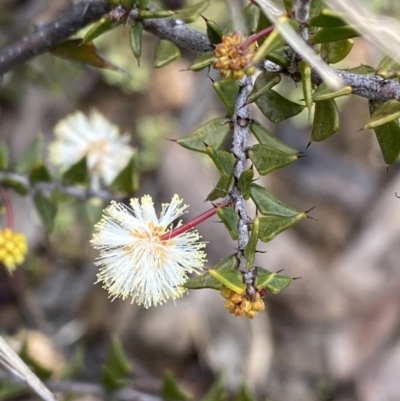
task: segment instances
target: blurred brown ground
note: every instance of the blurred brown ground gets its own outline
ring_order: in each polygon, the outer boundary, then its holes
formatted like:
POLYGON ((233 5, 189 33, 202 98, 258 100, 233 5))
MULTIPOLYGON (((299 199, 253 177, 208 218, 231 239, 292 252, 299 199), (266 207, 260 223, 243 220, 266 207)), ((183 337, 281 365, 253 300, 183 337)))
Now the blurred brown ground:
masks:
MULTIPOLYGON (((258 180, 283 201, 300 210, 317 207, 311 214, 317 221, 308 219, 259 248, 268 252, 258 256, 258 264, 272 271, 284 270, 284 274, 300 278, 278 296, 267 296, 267 311, 252 321, 231 317, 223 307, 223 299, 214 290, 194 291, 176 302, 149 310, 117 300, 111 303, 101 286, 93 286, 96 272, 93 261, 96 254, 89 247, 90 229, 82 223, 82 210, 77 204, 60 209, 68 218, 64 227, 48 238, 44 234, 29 198, 12 197, 16 212, 16 229, 27 234, 30 244, 30 255, 24 266, 11 278, 0 270, 0 332, 13 336, 27 328, 50 338, 56 357, 44 358, 62 365, 79 343, 85 345, 87 367, 77 380, 96 381, 107 354, 110 333, 119 335, 134 366, 134 387, 157 394, 165 368, 174 371, 184 387, 198 397, 205 392, 218 372, 223 370, 228 389, 234 391, 244 379, 260 400, 267 396, 274 401, 388 401, 400 399, 400 268, 400 200, 394 196, 400 189, 400 171, 396 164, 386 171, 373 132, 360 130, 369 116, 365 99, 350 97, 341 105, 341 131, 324 143, 313 143, 306 151, 307 156, 289 167, 258 180)), ((151 70, 147 87, 140 92, 123 93, 119 87, 106 83, 99 72, 43 56, 20 68, 6 78, 0 93, 0 138, 10 145, 14 161, 40 131, 48 141, 52 139, 52 129, 58 120, 76 109, 88 110, 95 107, 132 136, 132 144, 139 144, 135 129, 139 117, 164 114, 174 119, 176 128, 164 134, 167 139, 187 134, 211 116, 224 114, 205 73, 184 72, 193 56, 185 52, 183 58, 161 70, 151 70)), ((161 140, 162 156, 156 169, 142 175, 139 196, 149 192, 158 202, 166 202, 176 192, 190 205, 189 219, 210 207, 203 201, 218 178, 216 172, 201 158, 171 142, 161 140)), ((6 12, 0 21, 0 47, 14 41, 31 25, 51 20, 70 2, 44 0, 2 1, 0 5, 6 12)), ((235 245, 221 225, 210 220, 198 228, 207 244, 209 267, 234 251, 235 245)), ((303 151, 310 138, 310 128, 299 128, 287 121, 272 128, 254 109, 254 117, 266 123, 279 137, 303 151)), ((351 56, 342 66, 350 67, 365 63, 375 66, 380 58, 359 39, 351 56)), ((151 50, 157 40, 146 35, 146 44, 151 50)), ((132 56, 132 70, 138 68, 132 56)))

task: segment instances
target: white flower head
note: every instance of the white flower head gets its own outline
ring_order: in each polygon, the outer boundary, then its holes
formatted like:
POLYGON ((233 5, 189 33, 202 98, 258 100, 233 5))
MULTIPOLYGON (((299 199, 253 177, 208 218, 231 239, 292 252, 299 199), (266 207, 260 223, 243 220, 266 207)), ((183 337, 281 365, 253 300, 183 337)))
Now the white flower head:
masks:
POLYGON ((128 144, 129 136, 125 135, 120 136, 118 127, 112 124, 98 111, 92 110, 88 117, 81 112, 76 112, 59 121, 54 130, 57 139, 51 143, 49 149, 49 155, 51 162, 65 170, 77 163, 86 156, 87 160, 87 164, 91 179, 91 185, 92 189, 99 189, 101 184, 110 185, 116 177, 127 164, 132 156, 134 149, 128 144))
MULTIPOLYGON (((103 282, 103 288, 107 289, 113 299, 120 297, 124 299, 131 296, 131 303, 135 302, 147 308, 182 296, 187 290, 180 286, 188 280, 187 274, 194 272, 200 273, 204 264, 206 255, 202 250, 205 246, 205 242, 199 242, 200 237, 197 231, 187 231, 171 238, 164 235, 172 229, 171 223, 183 214, 188 206, 183 204, 183 200, 178 195, 174 195, 170 203, 163 204, 160 217, 157 217, 152 199, 148 194, 140 199, 131 199, 129 207, 120 203, 113 202, 105 209, 102 219, 95 227, 95 232, 91 241, 94 248, 100 250, 100 256, 95 263, 100 269, 97 282, 103 282)), ((180 220, 176 227, 182 226, 180 220)))

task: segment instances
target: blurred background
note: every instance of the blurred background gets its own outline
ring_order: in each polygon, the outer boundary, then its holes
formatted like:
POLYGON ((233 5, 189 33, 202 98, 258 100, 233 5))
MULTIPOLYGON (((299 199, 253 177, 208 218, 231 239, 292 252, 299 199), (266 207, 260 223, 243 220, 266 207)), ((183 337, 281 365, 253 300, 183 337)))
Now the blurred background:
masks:
MULTIPOLYGON (((47 237, 29 198, 11 194, 16 220, 15 229, 27 235, 30 249, 26 262, 11 277, 0 267, 0 333, 17 346, 26 338, 30 354, 53 373, 52 379, 60 378, 79 348, 84 351, 84 366, 74 381, 98 383, 102 364, 107 359, 111 334, 118 335, 133 366, 133 388, 152 394, 159 394, 165 369, 174 372, 180 384, 198 399, 208 390, 217 375, 222 371, 228 392, 235 392, 244 381, 258 398, 276 401, 315 401, 320 400, 355 401, 400 400, 400 348, 400 200, 395 195, 400 189, 400 171, 397 164, 386 168, 373 132, 362 129, 369 116, 367 100, 352 96, 340 101, 341 131, 322 143, 312 143, 304 157, 290 166, 258 180, 284 202, 300 211, 316 207, 311 213, 314 220, 306 219, 259 249, 268 252, 258 255, 257 264, 271 271, 284 270, 284 275, 302 277, 278 295, 266 297, 267 310, 251 321, 229 315, 223 305, 224 299, 213 290, 192 291, 181 299, 149 310, 120 300, 110 301, 106 291, 96 284, 96 267, 92 264, 97 255, 89 245, 93 223, 86 215, 84 205, 78 201, 60 204, 54 233, 47 237)), ((126 27, 121 27, 95 41, 96 46, 114 63, 126 70, 130 75, 95 69, 46 55, 40 57, 6 75, 0 91, 0 138, 11 147, 11 160, 16 160, 40 132, 48 143, 53 139, 53 128, 60 119, 77 110, 87 111, 96 108, 131 137, 131 143, 139 149, 141 167, 140 190, 132 196, 151 194, 156 204, 167 201, 177 192, 190 206, 188 220, 211 207, 203 201, 219 179, 214 167, 203 155, 190 152, 167 140, 185 135, 213 116, 223 115, 224 111, 215 94, 206 71, 195 73, 186 70, 195 56, 184 50, 182 58, 162 69, 151 69, 152 58, 157 39, 146 34, 140 69, 131 53, 126 27)), ((68 0, 0 0, 0 48, 12 43, 38 25, 51 21, 73 2, 68 0)), ((254 107, 252 116, 289 144, 304 152, 310 138, 310 125, 306 111, 294 119, 273 126, 254 107)), ((208 268, 235 251, 235 244, 220 223, 208 220, 198 228, 207 243, 208 268)), ((347 68, 365 64, 375 67, 383 57, 361 39, 357 39, 353 51, 338 67, 347 68)), ((224 1, 215 0, 204 16, 223 24, 227 15, 224 1)), ((299 102, 302 94, 289 79, 283 79, 278 90, 299 102)), ((377 12, 395 15, 399 8, 394 2, 370 1, 377 12)), ((174 8, 193 3, 179 0, 163 0, 166 7, 174 8)), ((95 395, 81 395, 76 399, 87 401, 98 400, 95 395)), ((0 391, 8 376, 0 371, 0 391)), ((6 400, 31 400, 35 397, 26 395, 6 400)), ((200 20, 194 27, 205 30, 200 20)))

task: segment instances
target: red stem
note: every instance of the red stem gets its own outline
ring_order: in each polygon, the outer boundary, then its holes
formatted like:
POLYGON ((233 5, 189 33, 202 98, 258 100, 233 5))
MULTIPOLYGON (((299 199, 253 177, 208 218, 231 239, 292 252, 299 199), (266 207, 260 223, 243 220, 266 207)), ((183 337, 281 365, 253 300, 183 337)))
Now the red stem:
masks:
POLYGON ((207 219, 212 216, 216 213, 217 209, 218 208, 214 207, 212 208, 193 219, 179 227, 171 231, 164 233, 160 238, 161 242, 162 241, 168 240, 185 232, 186 232, 207 219))
POLYGON ((250 45, 260 39, 264 37, 267 37, 275 28, 274 26, 270 26, 270 27, 264 29, 250 36, 241 44, 240 49, 243 51, 247 50, 250 45))
POLYGON ((14 217, 12 205, 9 198, 7 191, 2 187, 0 187, 1 198, 6 209, 6 228, 13 229, 14 225, 14 217))

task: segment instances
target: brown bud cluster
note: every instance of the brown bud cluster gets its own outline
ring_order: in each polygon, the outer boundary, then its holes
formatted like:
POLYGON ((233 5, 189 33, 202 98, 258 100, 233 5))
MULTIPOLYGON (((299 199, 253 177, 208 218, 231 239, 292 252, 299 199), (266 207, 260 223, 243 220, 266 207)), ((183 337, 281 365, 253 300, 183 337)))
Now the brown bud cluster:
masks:
POLYGON ((255 67, 251 65, 255 52, 255 43, 252 43, 248 48, 244 49, 241 47, 245 39, 243 35, 237 32, 232 35, 223 35, 222 42, 215 46, 214 54, 215 60, 212 67, 220 71, 222 78, 227 78, 231 77, 236 80, 240 80, 245 75, 253 75, 255 72, 255 67))
POLYGON ((256 316, 257 312, 261 311, 265 309, 265 305, 261 297, 259 292, 256 293, 256 298, 254 302, 251 302, 249 298, 244 294, 242 295, 235 292, 226 287, 221 291, 221 295, 227 300, 224 305, 225 308, 228 309, 229 313, 233 314, 237 317, 244 316, 244 315, 250 319, 252 319, 256 316))

